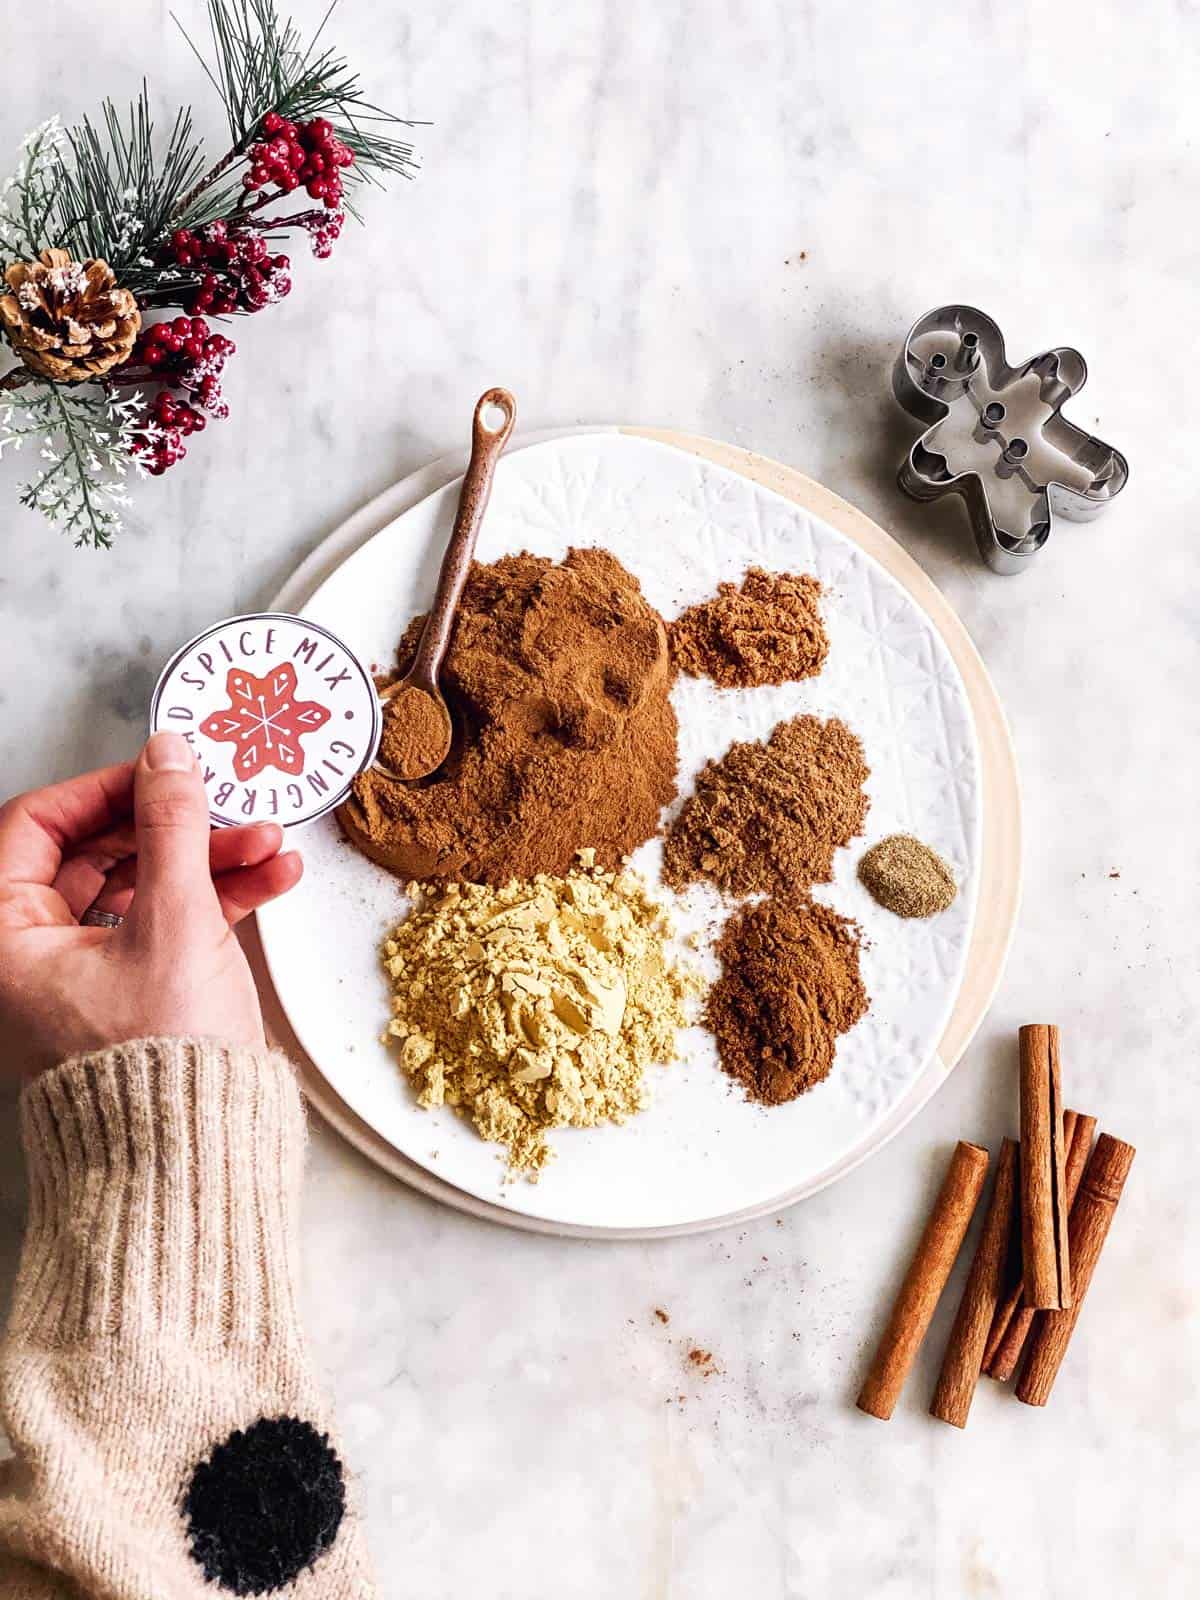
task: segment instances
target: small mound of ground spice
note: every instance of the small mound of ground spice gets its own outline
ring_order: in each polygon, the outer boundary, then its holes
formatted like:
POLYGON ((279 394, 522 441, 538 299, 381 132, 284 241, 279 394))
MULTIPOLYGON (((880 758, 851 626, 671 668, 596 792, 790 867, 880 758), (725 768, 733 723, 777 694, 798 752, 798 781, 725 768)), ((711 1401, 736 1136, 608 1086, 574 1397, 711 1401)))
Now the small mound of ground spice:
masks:
POLYGON ((804 715, 779 723, 767 741, 734 743, 721 759, 709 762, 699 773, 694 791, 675 818, 665 839, 663 879, 678 890, 697 879, 708 879, 729 894, 793 893, 831 879, 834 852, 861 832, 869 803, 862 787, 869 775, 860 741, 843 722, 804 715))
POLYGON ((383 728, 379 750, 379 761, 399 777, 410 779, 423 777, 438 766, 449 748, 451 733, 449 718, 442 704, 425 690, 412 685, 385 702, 383 728))
POLYGON ((717 595, 688 609, 669 626, 672 657, 677 670, 695 677, 707 677, 723 688, 778 685, 818 675, 827 656, 829 643, 817 606, 823 587, 813 576, 770 572, 751 567, 739 586, 731 582, 720 583, 717 595))
POLYGON ((715 949, 723 969, 708 998, 704 1020, 716 1038, 722 1068, 744 1088, 747 1098, 770 1106, 788 1102, 827 1077, 834 1063, 837 1039, 863 1016, 870 1005, 859 974, 859 928, 823 904, 807 900, 788 901, 770 898, 743 908, 729 920, 715 949))
POLYGON ((858 869, 859 878, 877 902, 901 917, 926 918, 946 910, 956 898, 957 887, 951 868, 938 853, 911 835, 894 833, 881 840, 864 854, 858 869))

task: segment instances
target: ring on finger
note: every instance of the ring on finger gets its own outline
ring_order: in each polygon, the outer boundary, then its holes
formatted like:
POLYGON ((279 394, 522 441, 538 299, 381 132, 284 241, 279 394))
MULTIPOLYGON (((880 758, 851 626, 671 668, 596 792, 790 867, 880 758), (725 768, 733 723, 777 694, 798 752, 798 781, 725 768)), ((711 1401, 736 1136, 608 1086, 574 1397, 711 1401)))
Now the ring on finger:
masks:
POLYGON ((80 920, 80 926, 89 926, 111 928, 119 928, 126 918, 118 914, 100 909, 93 906, 84 912, 80 920))

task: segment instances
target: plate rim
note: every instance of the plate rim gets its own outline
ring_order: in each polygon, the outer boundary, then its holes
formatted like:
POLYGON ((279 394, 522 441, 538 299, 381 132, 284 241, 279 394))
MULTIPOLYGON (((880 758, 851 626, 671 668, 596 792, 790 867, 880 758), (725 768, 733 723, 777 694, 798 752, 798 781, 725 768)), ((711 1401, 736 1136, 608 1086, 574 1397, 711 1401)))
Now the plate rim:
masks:
MULTIPOLYGON (((481 1219, 540 1234, 612 1240, 681 1236, 740 1224, 782 1210, 844 1177, 889 1142, 931 1099, 961 1059, 994 998, 1012 940, 1020 904, 1021 805, 1014 750, 999 696, 961 619, 928 575, 891 535, 851 503, 794 468, 737 445, 667 429, 611 424, 546 430, 521 435, 510 444, 510 453, 553 439, 620 434, 652 441, 708 460, 778 494, 825 520, 875 559, 927 615, 953 657, 966 689, 980 755, 983 797, 978 899, 963 978, 943 1033, 922 1074, 871 1135, 863 1150, 777 1196, 737 1211, 683 1223, 644 1228, 619 1228, 560 1222, 508 1210, 451 1185, 400 1153, 343 1101, 298 1042, 276 994, 257 927, 247 930, 247 945, 264 1000, 269 1033, 294 1059, 305 1095, 325 1120, 372 1162, 428 1196, 481 1219)), ((462 474, 467 453, 451 452, 412 472, 370 500, 329 533, 298 566, 270 603, 272 609, 299 611, 325 579, 389 523, 462 474)))

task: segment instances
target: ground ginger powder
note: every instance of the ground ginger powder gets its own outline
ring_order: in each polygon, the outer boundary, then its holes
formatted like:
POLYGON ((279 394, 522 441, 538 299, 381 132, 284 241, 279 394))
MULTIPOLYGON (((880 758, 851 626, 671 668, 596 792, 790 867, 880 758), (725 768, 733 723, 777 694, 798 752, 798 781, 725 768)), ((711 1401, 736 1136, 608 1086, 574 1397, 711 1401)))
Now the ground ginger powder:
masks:
POLYGON ((676 1029, 686 1023, 685 1000, 698 986, 696 978, 668 955, 669 924, 634 874, 597 871, 591 851, 581 851, 579 867, 563 877, 543 876, 498 887, 461 883, 413 888, 417 908, 383 943, 383 960, 392 986, 392 1017, 387 1031, 424 1108, 448 1104, 470 1118, 482 1138, 505 1146, 510 1169, 535 1178, 552 1155, 546 1130, 622 1122, 649 1103, 645 1067, 676 1058, 676 1029))

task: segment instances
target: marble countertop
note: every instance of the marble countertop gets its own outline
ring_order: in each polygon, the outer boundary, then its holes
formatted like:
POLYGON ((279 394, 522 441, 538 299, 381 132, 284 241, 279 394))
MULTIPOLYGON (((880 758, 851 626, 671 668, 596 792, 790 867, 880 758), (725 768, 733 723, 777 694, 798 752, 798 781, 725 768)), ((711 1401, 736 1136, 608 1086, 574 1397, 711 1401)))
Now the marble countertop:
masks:
MULTIPOLYGON (((1200 179, 1199 14, 1184 4, 1068 0, 1053 8, 947 8, 929 20, 881 0, 846 9, 778 0, 633 8, 609 3, 387 8, 346 0, 330 27, 380 100, 421 118, 422 174, 369 203, 368 230, 350 229, 330 262, 300 262, 291 300, 238 326, 227 388, 234 415, 196 441, 186 464, 139 490, 133 522, 111 555, 77 552, 13 501, 18 465, 0 467, 0 710, 7 791, 133 752, 157 669, 175 645, 213 618, 263 603, 314 546, 363 500, 462 439, 473 398, 493 381, 517 392, 525 429, 610 420, 670 425, 745 444, 816 476, 893 531, 951 597, 987 661, 1010 715, 1023 779, 1027 830, 1024 909, 1004 983, 975 1044, 936 1101, 878 1157, 817 1199, 743 1230, 651 1244, 585 1244, 507 1232, 440 1208, 390 1181, 322 1128, 314 1131, 304 1261, 310 1327, 359 1477, 385 1596, 682 1600, 1130 1595, 1191 1594, 1200 1560, 1196 1355, 1200 1236, 1190 1132, 1200 1126, 1195 842, 1197 593, 1192 437, 1200 428, 1191 352, 1199 261, 1190 219, 1200 179), (952 1141, 1013 1132, 1015 1026, 1056 1017, 1066 1035, 1071 1098, 1141 1151, 1052 1406, 1036 1414, 985 1383, 963 1435, 924 1414, 957 1294, 948 1293, 894 1420, 881 1426, 851 1405, 869 1348, 952 1141), (1092 369, 1073 416, 1131 458, 1131 487, 1102 522, 1060 526, 1033 572, 1009 581, 981 568, 958 504, 920 508, 898 494, 893 476, 913 429, 889 398, 888 367, 911 320, 947 299, 974 302, 1000 321, 1013 356, 1074 343, 1092 369), (697 1343, 712 1352, 718 1374, 697 1379, 685 1355, 697 1343)), ((161 5, 140 0, 110 10, 68 0, 10 14, 3 147, 55 108, 70 118, 150 73, 159 95, 193 97, 218 137, 213 100, 161 5)), ((9 1110, 0 1129, 0 1275, 10 1276, 23 1206, 9 1110)))

